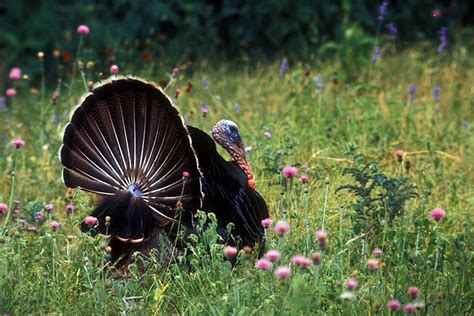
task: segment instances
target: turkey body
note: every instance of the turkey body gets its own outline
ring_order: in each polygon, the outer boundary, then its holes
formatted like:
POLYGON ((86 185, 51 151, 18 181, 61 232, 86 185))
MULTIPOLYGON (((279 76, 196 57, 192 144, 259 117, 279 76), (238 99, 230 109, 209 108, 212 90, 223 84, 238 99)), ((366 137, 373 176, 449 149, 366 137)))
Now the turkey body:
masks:
POLYGON ((215 213, 218 223, 219 234, 225 238, 226 242, 235 245, 252 247, 261 241, 264 233, 261 221, 269 216, 268 212, 268 208, 262 196, 255 190, 247 186, 247 176, 234 161, 227 161, 217 152, 215 142, 204 132, 194 127, 188 126, 193 145, 199 162, 199 167, 203 176, 202 179, 202 188, 204 195, 202 209, 207 212, 211 212, 215 213), (231 236, 226 236, 225 229, 229 223, 233 223, 232 235, 238 240, 232 240, 231 236))
POLYGON ((174 251, 173 246, 187 244, 175 241, 177 227, 182 227, 189 231, 195 231, 193 216, 197 209, 215 213, 218 223, 218 231, 225 243, 242 247, 260 245, 263 239, 261 220, 268 217, 268 208, 262 196, 256 191, 250 167, 246 160, 242 141, 234 122, 223 120, 217 123, 213 131, 213 137, 198 129, 184 124, 183 120, 169 98, 155 85, 136 78, 121 78, 104 83, 91 91, 74 111, 70 122, 66 127, 60 152, 60 159, 63 166, 63 180, 68 187, 81 189, 99 195, 100 199, 91 215, 98 219, 98 224, 92 228, 83 224, 81 229, 108 235, 111 261, 125 263, 132 252, 138 251, 148 255, 153 249, 168 258, 174 251), (226 162, 218 153, 213 138, 228 151, 235 160, 226 162), (225 232, 229 223, 234 224, 230 235, 225 232))

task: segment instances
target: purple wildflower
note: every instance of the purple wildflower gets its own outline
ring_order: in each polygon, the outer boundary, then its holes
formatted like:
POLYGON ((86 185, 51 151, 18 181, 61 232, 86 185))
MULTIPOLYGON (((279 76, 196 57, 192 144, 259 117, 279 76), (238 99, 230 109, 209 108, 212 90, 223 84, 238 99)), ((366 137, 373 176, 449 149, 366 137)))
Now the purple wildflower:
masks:
POLYGON ((233 111, 236 112, 238 112, 240 108, 240 105, 238 103, 234 103, 233 107, 233 111))
POLYGON ((433 100, 438 101, 439 101, 440 97, 441 89, 440 87, 434 87, 432 90, 432 94, 433 100))
POLYGON ((374 54, 371 58, 371 61, 374 63, 376 63, 378 59, 379 59, 381 55, 381 51, 380 47, 376 46, 375 48, 374 46, 374 54))
POLYGON ((389 38, 393 40, 396 38, 396 33, 397 35, 398 30, 395 24, 394 23, 390 23, 386 25, 388 33, 389 34, 389 38))
POLYGON ((415 94, 417 89, 417 85, 414 83, 413 83, 409 85, 408 90, 408 97, 410 101, 413 101, 415 98, 415 94))
POLYGON ((388 3, 388 1, 384 0, 380 5, 378 9, 379 14, 377 18, 381 23, 384 19, 387 13, 388 3))
POLYGON ((205 116, 206 118, 206 116, 209 111, 205 103, 203 101, 201 104, 201 112, 204 118, 205 116))
POLYGON ((447 46, 448 45, 447 34, 448 29, 447 27, 443 27, 438 31, 440 43, 438 47, 437 52, 441 54, 447 46))
POLYGON ((0 112, 7 112, 8 110, 6 103, 7 99, 5 96, 0 96, 0 112))
POLYGON ((286 70, 289 66, 288 58, 284 57, 281 63, 281 64, 278 76, 281 80, 284 75, 286 70))
POLYGON ((207 77, 203 77, 202 81, 202 85, 205 90, 207 90, 209 87, 209 82, 207 77))
POLYGON ((267 140, 270 140, 272 138, 272 134, 271 134, 269 129, 268 127, 264 127, 264 135, 267 140))
POLYGON ((49 214, 54 208, 53 204, 46 204, 44 207, 44 208, 49 214))
POLYGON ((35 220, 37 221, 41 220, 44 216, 44 213, 41 211, 37 212, 35 214, 35 220))
POLYGON ((322 80, 322 74, 320 73, 318 73, 315 79, 315 81, 316 89, 317 89, 319 93, 321 93, 324 87, 322 80))

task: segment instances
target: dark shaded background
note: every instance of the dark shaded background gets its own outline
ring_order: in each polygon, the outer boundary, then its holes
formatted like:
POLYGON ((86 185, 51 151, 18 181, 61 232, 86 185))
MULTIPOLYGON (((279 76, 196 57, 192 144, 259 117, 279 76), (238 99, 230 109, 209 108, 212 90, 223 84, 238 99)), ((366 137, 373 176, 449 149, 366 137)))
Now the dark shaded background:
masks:
MULTIPOLYGON (((176 59, 203 57, 207 58, 222 57, 226 58, 262 56, 269 57, 280 56, 284 54, 301 56, 325 50, 328 43, 336 43, 346 37, 348 30, 357 34, 364 43, 374 40, 378 24, 378 7, 382 1, 343 0, 339 1, 273 1, 227 0, 215 1, 204 0, 186 1, 113 1, 3 0, 0 4, 0 72, 4 74, 8 68, 16 64, 24 69, 37 67, 35 58, 38 51, 44 51, 48 62, 53 63, 52 52, 56 49, 61 52, 61 62, 68 62, 75 53, 78 37, 75 31, 78 24, 87 24, 92 31, 86 38, 86 57, 109 64, 119 58, 126 61, 148 62, 164 56, 172 56, 176 59), (120 54, 124 49, 130 52, 120 54)), ((387 32, 386 25, 392 21, 398 28, 397 40, 407 43, 422 39, 437 40, 437 32, 441 26, 448 26, 450 34, 461 27, 474 24, 474 1, 464 0, 436 1, 410 0, 389 0, 387 15, 380 28, 380 33, 383 37, 387 32), (433 19, 431 12, 439 8, 441 16, 433 19)))

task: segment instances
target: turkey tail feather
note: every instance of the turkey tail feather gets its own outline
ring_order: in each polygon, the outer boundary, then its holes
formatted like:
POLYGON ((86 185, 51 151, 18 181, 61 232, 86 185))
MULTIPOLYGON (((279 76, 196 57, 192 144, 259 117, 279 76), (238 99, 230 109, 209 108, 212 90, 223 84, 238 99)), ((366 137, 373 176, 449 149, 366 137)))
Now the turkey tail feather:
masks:
POLYGON ((191 139, 180 115, 168 97, 155 85, 139 79, 127 77, 108 81, 95 88, 85 96, 80 104, 73 112, 69 123, 65 129, 62 146, 59 153, 63 167, 63 180, 68 187, 78 188, 101 195, 101 201, 91 214, 100 220, 96 230, 101 233, 114 234, 117 238, 127 240, 141 240, 148 237, 154 226, 164 226, 175 220, 179 208, 191 213, 201 206, 202 201, 201 176, 196 155, 191 144, 191 139), (183 177, 183 171, 189 172, 189 177, 183 177), (111 217, 106 227, 106 217, 111 217))

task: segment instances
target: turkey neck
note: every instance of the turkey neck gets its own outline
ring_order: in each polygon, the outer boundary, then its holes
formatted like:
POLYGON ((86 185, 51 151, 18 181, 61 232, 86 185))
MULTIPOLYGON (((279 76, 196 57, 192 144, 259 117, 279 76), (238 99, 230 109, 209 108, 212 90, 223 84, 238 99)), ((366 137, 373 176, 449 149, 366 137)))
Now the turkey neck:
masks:
POLYGON ((248 187, 252 189, 256 189, 256 185, 251 167, 246 158, 245 153, 243 149, 239 148, 239 150, 230 150, 229 152, 234 160, 242 171, 246 174, 247 178, 247 183, 248 187))

